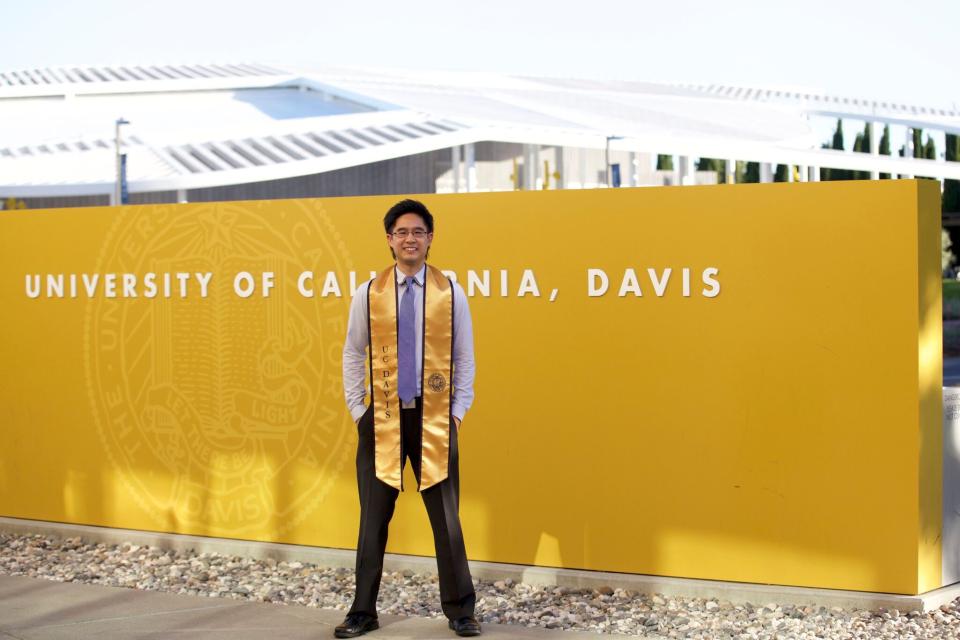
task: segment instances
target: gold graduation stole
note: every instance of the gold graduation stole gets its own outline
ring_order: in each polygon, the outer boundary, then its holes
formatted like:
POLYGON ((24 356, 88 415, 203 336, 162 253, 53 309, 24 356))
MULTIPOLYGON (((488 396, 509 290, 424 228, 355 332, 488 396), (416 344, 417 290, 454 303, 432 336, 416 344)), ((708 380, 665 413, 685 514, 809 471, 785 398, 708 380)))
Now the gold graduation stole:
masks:
MULTIPOLYGON (((423 491, 446 479, 448 475, 452 368, 453 307, 452 285, 439 269, 426 264, 423 295, 423 359, 421 385, 422 393, 421 466, 418 490, 423 491)), ((377 275, 368 288, 370 375, 374 422, 375 464, 376 478, 402 491, 400 403, 398 392, 398 291, 395 265, 377 275)))

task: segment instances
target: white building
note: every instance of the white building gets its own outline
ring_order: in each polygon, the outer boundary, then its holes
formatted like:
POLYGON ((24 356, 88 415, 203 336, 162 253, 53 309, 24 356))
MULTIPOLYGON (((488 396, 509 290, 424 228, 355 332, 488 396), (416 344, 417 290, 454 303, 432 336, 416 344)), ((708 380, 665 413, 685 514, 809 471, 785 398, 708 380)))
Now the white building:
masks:
POLYGON ((0 200, 15 199, 30 207, 108 204, 115 198, 117 119, 131 123, 120 127, 121 151, 126 154, 129 201, 135 203, 375 194, 603 187, 618 173, 623 186, 717 182, 717 172, 694 172, 694 161, 702 156, 727 160, 727 180, 732 182, 734 161, 759 162, 761 181, 771 181, 777 164, 790 166, 789 179, 816 180, 823 167, 959 180, 960 163, 879 155, 877 146, 884 123, 900 134, 890 142, 895 154, 913 129, 960 134, 960 112, 816 94, 717 86, 690 86, 506 76, 498 74, 337 69, 303 72, 249 64, 197 64, 193 65, 79 67, 0 72, 0 200), (872 153, 820 149, 824 136, 811 125, 818 117, 873 123, 872 153), (655 171, 658 153, 674 157, 671 171, 655 171))

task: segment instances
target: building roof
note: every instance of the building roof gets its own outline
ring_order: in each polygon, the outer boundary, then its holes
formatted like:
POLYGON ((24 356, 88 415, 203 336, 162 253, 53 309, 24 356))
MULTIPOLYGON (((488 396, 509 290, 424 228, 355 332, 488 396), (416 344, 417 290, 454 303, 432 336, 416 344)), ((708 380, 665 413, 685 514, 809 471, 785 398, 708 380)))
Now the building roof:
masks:
POLYGON ((253 64, 196 64, 180 65, 71 67, 0 72, 0 121, 8 123, 0 137, 0 196, 96 195, 112 191, 114 178, 114 121, 121 116, 132 123, 123 128, 124 150, 128 155, 129 191, 141 192, 222 186, 313 174, 475 142, 494 141, 591 148, 615 149, 960 178, 960 164, 820 149, 820 142, 808 123, 810 114, 867 119, 960 132, 960 115, 954 111, 813 94, 715 85, 697 86, 510 76, 500 74, 335 68, 305 71, 253 64))
POLYGON ((934 107, 891 101, 884 101, 846 96, 830 95, 822 92, 785 89, 710 84, 706 85, 684 85, 692 90, 706 94, 738 100, 793 105, 801 108, 807 113, 841 118, 848 117, 866 120, 875 120, 912 127, 941 129, 954 133, 960 133, 960 112, 955 108, 934 107))

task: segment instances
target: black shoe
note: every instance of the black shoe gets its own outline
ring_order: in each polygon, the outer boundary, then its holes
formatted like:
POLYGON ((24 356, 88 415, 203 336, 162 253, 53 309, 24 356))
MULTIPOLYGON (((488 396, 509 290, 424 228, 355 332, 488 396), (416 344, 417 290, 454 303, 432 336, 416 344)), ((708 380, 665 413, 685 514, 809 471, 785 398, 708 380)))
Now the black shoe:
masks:
POLYGON ((347 615, 343 623, 335 628, 335 638, 351 638, 360 636, 379 628, 379 624, 377 618, 364 613, 352 613, 347 615))
POLYGON ((478 636, 482 633, 480 623, 472 616, 465 616, 454 620, 449 620, 449 628, 455 631, 457 635, 463 637, 478 636))

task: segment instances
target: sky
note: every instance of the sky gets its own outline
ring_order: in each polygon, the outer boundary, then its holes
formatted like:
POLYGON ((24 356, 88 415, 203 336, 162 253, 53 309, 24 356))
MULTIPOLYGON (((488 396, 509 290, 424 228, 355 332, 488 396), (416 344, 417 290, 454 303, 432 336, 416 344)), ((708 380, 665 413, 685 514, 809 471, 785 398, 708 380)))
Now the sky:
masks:
POLYGON ((260 62, 308 69, 344 65, 420 69, 469 70, 529 75, 666 82, 737 84, 817 89, 835 94, 944 107, 960 107, 960 0, 915 0, 910 3, 881 0, 807 0, 790 3, 767 1, 620 0, 535 2, 492 0, 477 2, 399 0, 291 0, 247 1, 166 0, 150 3, 113 0, 74 1, 6 2, 0 12, 4 35, 0 55, 0 70, 68 65, 221 62, 260 62))

